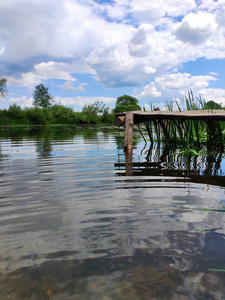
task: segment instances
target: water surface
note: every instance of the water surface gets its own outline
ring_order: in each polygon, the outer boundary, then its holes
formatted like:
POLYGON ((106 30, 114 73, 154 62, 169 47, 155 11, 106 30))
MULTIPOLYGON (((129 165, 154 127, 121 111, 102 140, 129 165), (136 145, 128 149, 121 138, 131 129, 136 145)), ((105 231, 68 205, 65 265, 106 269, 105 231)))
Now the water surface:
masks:
POLYGON ((187 159, 162 145, 154 145, 152 149, 144 148, 144 142, 137 136, 135 140, 133 156, 128 161, 123 152, 123 135, 109 129, 56 128, 40 130, 0 130, 0 138, 0 272, 0 299, 122 299, 225 299, 225 280, 225 234, 224 212, 225 200, 225 159, 223 153, 204 154, 187 159))

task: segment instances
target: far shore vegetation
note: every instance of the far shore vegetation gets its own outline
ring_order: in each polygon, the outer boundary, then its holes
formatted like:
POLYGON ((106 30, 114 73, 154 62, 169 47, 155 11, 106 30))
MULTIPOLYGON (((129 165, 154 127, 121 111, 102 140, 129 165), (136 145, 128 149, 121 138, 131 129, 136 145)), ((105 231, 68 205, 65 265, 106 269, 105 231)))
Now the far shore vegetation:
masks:
MULTIPOLYGON (((23 108, 15 103, 11 104, 8 109, 0 109, 0 126, 13 126, 54 125, 82 125, 86 126, 93 125, 113 125, 116 112, 117 113, 131 111, 141 110, 137 99, 128 95, 124 95, 117 98, 115 108, 112 110, 102 102, 97 101, 93 104, 87 105, 85 104, 81 111, 74 111, 72 108, 57 104, 54 103, 54 97, 49 94, 47 87, 42 84, 40 84, 35 87, 33 94, 33 107, 27 107, 23 108)), ((201 109, 224 109, 223 107, 213 101, 202 102, 201 109)), ((0 78, 0 99, 7 96, 7 78, 0 78)), ((185 103, 193 105, 188 109, 200 109, 197 105, 193 107, 195 103, 193 94, 189 92, 189 100, 192 100, 185 103)), ((167 110, 173 110, 173 102, 164 104, 167 110)), ((153 109, 152 104, 150 109, 153 109)))
MULTIPOLYGON (((112 110, 102 102, 96 101, 94 104, 86 105, 86 103, 80 112, 75 111, 71 108, 62 105, 54 104, 54 98, 48 93, 48 88, 41 84, 36 86, 33 95, 33 107, 28 107, 22 108, 15 103, 10 105, 8 109, 0 109, 0 126, 17 126, 48 125, 102 125, 113 125, 115 116, 115 113, 133 110, 139 110, 142 108, 138 105, 138 101, 136 98, 126 95, 117 98, 115 109, 112 110)), ((0 78, 0 98, 5 97, 7 93, 6 86, 7 80, 4 78, 0 78)))

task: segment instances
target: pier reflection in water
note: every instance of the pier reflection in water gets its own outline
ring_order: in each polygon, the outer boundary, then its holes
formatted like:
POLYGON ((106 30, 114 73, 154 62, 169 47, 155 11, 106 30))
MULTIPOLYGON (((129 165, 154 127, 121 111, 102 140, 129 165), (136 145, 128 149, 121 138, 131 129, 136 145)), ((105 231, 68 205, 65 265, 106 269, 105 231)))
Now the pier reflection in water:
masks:
POLYGON ((124 155, 125 157, 125 162, 123 163, 118 162, 115 166, 120 171, 117 175, 136 176, 160 176, 179 177, 182 181, 185 177, 185 181, 189 180, 189 182, 202 183, 223 186, 225 185, 225 171, 222 165, 223 163, 224 153, 213 151, 206 153, 206 149, 202 154, 196 155, 191 152, 187 155, 175 148, 165 146, 164 144, 156 144, 144 151, 145 156, 143 155, 143 148, 140 155, 138 161, 133 161, 133 151, 125 151, 124 155), (125 172, 121 172, 123 169, 125 172))
POLYGON ((163 145, 142 151, 142 143, 138 141, 133 154, 125 158, 123 151, 123 137, 118 137, 116 133, 105 130, 69 130, 26 132, 14 135, 8 131, 7 136, 2 133, 0 145, 0 186, 1 190, 0 203, 1 208, 0 219, 0 299, 81 299, 130 299, 225 299, 224 275, 225 261, 224 182, 224 154, 186 157, 177 153, 180 149, 166 149, 163 145))

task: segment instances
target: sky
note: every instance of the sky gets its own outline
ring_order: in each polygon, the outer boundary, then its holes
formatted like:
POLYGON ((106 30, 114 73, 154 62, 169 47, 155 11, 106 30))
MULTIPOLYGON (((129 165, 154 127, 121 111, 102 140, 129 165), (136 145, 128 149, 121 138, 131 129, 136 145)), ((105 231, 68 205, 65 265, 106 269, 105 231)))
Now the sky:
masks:
POLYGON ((211 100, 225 105, 225 0, 78 0, 0 0, 0 77, 7 78, 8 96, 4 99, 0 99, 0 109, 7 108, 14 103, 23 107, 32 107, 34 87, 41 83, 49 88, 49 92, 54 98, 54 103, 70 107, 79 112, 84 105, 92 104, 96 101, 102 101, 109 107, 114 108, 117 97, 127 94, 137 98, 141 107, 149 108, 150 103, 163 109, 165 102, 177 99, 182 106, 182 100, 190 88, 197 98, 200 94, 206 101, 211 100))

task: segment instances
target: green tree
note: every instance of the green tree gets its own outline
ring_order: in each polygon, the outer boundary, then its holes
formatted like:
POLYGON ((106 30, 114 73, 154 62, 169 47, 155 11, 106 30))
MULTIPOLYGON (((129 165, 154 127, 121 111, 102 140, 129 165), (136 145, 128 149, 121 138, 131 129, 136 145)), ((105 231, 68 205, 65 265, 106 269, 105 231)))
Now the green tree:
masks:
POLYGON ((106 107, 106 106, 102 101, 100 102, 101 101, 96 101, 94 104, 86 105, 83 107, 82 112, 90 114, 88 113, 90 113, 98 115, 102 115, 103 114, 107 111, 108 111, 108 107, 106 107))
POLYGON ((5 97, 7 93, 7 88, 6 90, 7 83, 7 79, 5 78, 0 78, 0 98, 3 97, 5 97))
POLYGON ((209 101, 204 104, 204 109, 222 109, 222 108, 221 104, 219 104, 215 102, 212 100, 209 101))
POLYGON ((52 104, 53 102, 53 97, 49 94, 48 89, 47 87, 46 87, 42 84, 36 86, 33 94, 34 100, 33 104, 34 106, 48 109, 52 104))
POLYGON ((138 104, 138 100, 135 98, 131 96, 127 95, 123 95, 123 96, 118 97, 116 102, 116 106, 114 112, 116 113, 130 111, 141 110, 141 108, 138 104))
POLYGON ((67 107, 60 105, 53 105, 48 111, 52 113, 53 119, 50 121, 57 124, 71 124, 75 123, 75 116, 72 108, 67 107))
POLYGON ((109 113, 109 109, 103 102, 97 101, 93 104, 87 105, 84 106, 82 110, 82 115, 85 117, 82 119, 86 120, 85 122, 89 124, 96 124, 101 122, 109 113))
POLYGON ((8 113, 10 118, 17 118, 15 119, 23 118, 25 114, 21 107, 18 105, 14 103, 13 104, 12 103, 8 109, 8 113))
POLYGON ((30 122, 31 120, 32 124, 39 125, 46 125, 47 123, 47 115, 46 115, 44 110, 38 107, 34 107, 30 108, 26 108, 25 111, 26 117, 30 122))

